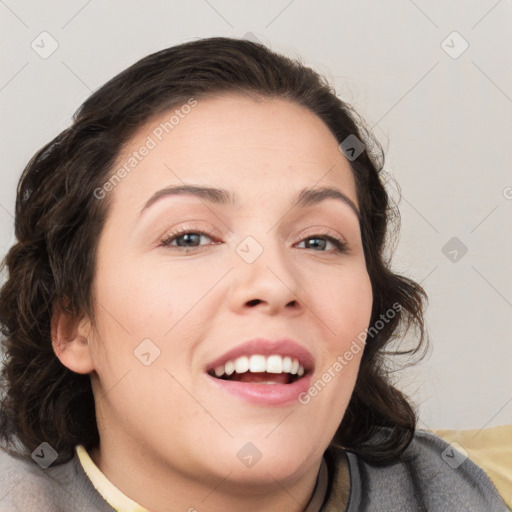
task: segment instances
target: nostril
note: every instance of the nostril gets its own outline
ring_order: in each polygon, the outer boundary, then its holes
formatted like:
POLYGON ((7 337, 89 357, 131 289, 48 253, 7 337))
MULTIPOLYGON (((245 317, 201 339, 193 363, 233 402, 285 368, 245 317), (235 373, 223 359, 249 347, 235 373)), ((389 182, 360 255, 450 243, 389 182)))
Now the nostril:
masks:
POLYGON ((262 301, 259 299, 254 299, 248 302, 249 307, 250 306, 254 306, 260 303, 262 301))

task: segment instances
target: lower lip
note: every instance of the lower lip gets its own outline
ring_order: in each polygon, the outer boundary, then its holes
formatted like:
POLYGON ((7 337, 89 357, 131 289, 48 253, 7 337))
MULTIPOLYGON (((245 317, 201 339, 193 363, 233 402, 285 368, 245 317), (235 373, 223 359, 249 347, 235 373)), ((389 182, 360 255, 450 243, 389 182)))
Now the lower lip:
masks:
POLYGON ((298 396, 309 389, 312 378, 310 373, 300 379, 290 384, 273 384, 247 383, 218 379, 207 374, 206 375, 209 381, 223 391, 231 394, 243 400, 254 404, 268 406, 283 406, 298 402, 298 396))

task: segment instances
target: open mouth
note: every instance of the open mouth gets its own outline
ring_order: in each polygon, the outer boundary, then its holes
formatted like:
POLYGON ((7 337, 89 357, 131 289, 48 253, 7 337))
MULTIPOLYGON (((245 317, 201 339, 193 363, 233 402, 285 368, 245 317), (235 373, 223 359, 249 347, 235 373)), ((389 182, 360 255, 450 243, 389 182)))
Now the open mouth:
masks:
POLYGON ((266 356, 259 354, 255 354, 250 356, 243 356, 230 360, 211 369, 207 372, 210 376, 221 380, 247 383, 276 385, 277 384, 291 384, 303 378, 308 372, 297 358, 273 354, 266 356))

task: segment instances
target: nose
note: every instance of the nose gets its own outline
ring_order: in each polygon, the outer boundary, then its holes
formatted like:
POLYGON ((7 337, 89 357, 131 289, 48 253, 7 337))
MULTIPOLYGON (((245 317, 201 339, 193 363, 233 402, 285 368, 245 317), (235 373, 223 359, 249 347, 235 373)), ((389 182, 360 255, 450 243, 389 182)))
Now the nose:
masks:
POLYGON ((262 248, 263 252, 253 261, 235 255, 236 261, 234 270, 231 274, 232 283, 230 293, 230 305, 232 310, 242 314, 256 308, 261 312, 269 315, 273 315, 285 313, 289 315, 298 315, 304 307, 299 295, 299 282, 300 277, 285 254, 291 249, 278 246, 278 242, 274 240, 262 248))

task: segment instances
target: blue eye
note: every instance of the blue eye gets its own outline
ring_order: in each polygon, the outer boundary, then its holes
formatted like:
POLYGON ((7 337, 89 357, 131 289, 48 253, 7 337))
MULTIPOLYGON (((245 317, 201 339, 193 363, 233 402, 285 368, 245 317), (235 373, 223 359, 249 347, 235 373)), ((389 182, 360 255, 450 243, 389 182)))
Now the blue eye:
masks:
POLYGON ((201 236, 205 236, 211 240, 212 239, 207 233, 200 231, 195 231, 186 230, 174 233, 173 233, 165 237, 160 243, 161 246, 168 246, 177 247, 190 248, 201 247, 199 245, 194 242, 200 242, 201 236), (177 244, 173 244, 174 240, 177 244))
MULTIPOLYGON (((316 235, 305 238, 301 243, 309 241, 316 242, 312 244, 310 243, 308 248, 312 249, 320 247, 321 248, 325 248, 328 242, 332 243, 336 247, 337 251, 341 252, 345 252, 347 249, 347 244, 342 240, 336 237, 329 235, 316 235), (317 242, 320 241, 320 243, 317 242)), ((315 251, 318 252, 331 252, 329 251, 323 250, 321 251, 315 251)))

